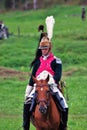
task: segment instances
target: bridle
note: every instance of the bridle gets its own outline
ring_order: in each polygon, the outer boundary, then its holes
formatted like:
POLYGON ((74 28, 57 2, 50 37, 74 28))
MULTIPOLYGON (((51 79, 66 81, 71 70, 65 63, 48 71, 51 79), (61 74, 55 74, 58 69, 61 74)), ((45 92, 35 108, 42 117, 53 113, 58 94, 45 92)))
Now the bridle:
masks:
MULTIPOLYGON (((43 99, 40 99, 39 101, 38 96, 38 90, 35 91, 36 103, 39 105, 41 103, 47 104, 46 105, 48 108, 50 101, 50 90, 47 91, 47 97, 48 95, 47 100, 43 99)), ((40 87, 40 89, 44 89, 42 88, 46 86, 49 87, 49 84, 39 84, 37 85, 36 86, 36 87, 40 87)))

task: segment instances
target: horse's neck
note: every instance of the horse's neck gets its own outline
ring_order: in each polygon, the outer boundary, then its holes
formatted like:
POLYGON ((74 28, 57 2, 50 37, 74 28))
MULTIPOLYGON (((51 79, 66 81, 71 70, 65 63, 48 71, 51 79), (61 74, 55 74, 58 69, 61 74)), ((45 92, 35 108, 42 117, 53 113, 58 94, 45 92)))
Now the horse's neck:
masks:
POLYGON ((55 106, 56 105, 52 96, 52 94, 50 99, 51 101, 50 100, 51 104, 55 106))
POLYGON ((50 112, 58 111, 58 109, 54 100, 51 94, 50 103, 50 109, 51 107, 50 112))

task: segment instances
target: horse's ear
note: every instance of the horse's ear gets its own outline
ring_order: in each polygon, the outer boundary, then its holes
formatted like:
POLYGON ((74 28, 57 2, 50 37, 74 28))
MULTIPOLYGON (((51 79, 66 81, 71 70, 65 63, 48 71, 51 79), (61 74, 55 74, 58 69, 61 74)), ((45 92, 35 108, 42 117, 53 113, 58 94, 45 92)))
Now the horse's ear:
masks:
POLYGON ((35 82, 36 84, 37 80, 33 75, 32 77, 34 82, 35 82))
POLYGON ((49 80, 49 73, 46 79, 47 83, 49 80))

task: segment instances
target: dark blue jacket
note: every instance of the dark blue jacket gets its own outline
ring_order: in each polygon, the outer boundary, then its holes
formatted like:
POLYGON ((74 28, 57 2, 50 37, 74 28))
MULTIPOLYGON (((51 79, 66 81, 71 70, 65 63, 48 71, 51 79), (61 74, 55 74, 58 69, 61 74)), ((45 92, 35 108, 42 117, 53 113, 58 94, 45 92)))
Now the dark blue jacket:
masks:
MULTIPOLYGON (((51 63, 52 70, 54 71, 54 77, 53 77, 55 81, 56 84, 57 82, 57 85, 60 80, 62 75, 62 63, 60 59, 59 58, 55 58, 51 63)), ((29 81, 29 85, 32 86, 33 86, 34 82, 33 81, 32 76, 35 76, 38 69, 40 65, 40 60, 38 59, 35 63, 33 67, 31 76, 29 81)))

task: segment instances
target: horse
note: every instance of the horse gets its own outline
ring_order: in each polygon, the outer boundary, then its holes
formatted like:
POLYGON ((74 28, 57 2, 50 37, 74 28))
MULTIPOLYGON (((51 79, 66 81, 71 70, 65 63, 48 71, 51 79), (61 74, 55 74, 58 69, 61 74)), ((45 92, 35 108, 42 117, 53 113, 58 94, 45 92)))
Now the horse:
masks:
POLYGON ((52 95, 50 91, 50 86, 48 84, 49 78, 49 74, 48 77, 44 80, 40 79, 42 80, 37 80, 34 76, 33 79, 36 84, 35 96, 36 98, 35 97, 36 102, 36 106, 33 112, 32 113, 31 120, 32 124, 36 127, 36 130, 58 130, 60 129, 59 125, 60 126, 61 117, 60 114, 61 116, 60 112, 57 107, 55 103, 52 95))

